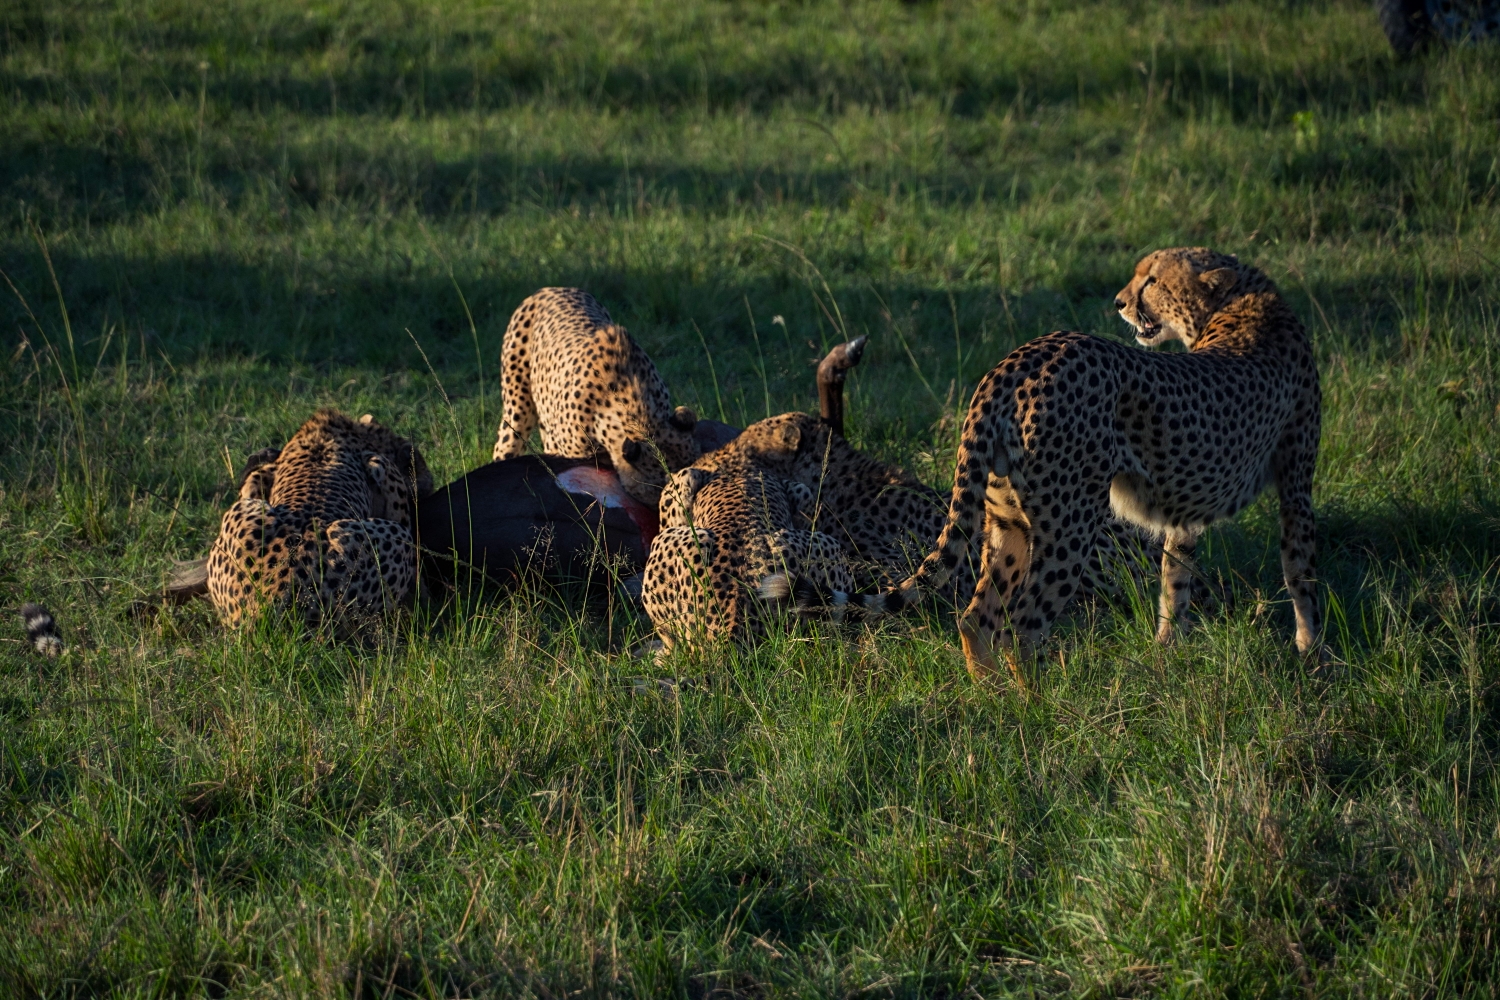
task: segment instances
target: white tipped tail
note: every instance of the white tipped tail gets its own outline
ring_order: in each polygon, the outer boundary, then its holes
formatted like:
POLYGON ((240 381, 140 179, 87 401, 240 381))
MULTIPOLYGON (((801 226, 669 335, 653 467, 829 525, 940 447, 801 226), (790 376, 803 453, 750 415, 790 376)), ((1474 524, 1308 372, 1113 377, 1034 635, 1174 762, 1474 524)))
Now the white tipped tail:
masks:
POLYGON ((762 578, 757 588, 760 595, 763 599, 771 601, 781 601, 791 596, 793 588, 789 576, 784 573, 775 573, 762 578))
POLYGON ((19 609, 27 632, 27 639, 39 654, 48 658, 55 658, 63 652, 64 646, 54 618, 44 607, 33 603, 27 603, 19 609))

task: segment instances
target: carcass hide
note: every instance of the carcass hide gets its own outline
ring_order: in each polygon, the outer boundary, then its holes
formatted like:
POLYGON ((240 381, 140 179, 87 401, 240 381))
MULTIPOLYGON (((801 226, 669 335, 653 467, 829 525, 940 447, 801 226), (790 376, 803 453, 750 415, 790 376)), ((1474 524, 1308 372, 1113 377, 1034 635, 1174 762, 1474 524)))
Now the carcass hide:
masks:
MULTIPOLYGON (((418 541, 429 582, 450 585, 484 584, 504 585, 529 572, 549 581, 578 580, 611 566, 627 577, 643 569, 650 543, 658 530, 657 514, 626 494, 607 459, 574 459, 551 456, 527 456, 487 464, 418 502, 418 541)), ((843 383, 848 370, 858 363, 866 341, 864 337, 835 347, 817 369, 821 417, 843 433, 843 383)), ((699 420, 694 433, 706 453, 734 439, 741 429, 715 421, 699 420)))

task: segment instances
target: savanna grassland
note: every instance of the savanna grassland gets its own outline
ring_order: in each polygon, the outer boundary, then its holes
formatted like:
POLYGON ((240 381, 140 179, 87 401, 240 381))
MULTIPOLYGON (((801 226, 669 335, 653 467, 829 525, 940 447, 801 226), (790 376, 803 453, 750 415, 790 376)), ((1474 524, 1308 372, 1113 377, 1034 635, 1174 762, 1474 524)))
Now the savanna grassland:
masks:
POLYGON ((1500 986, 1500 45, 1392 59, 1372 11, 1359 2, 615 2, 9 0, 0 14, 0 509, 0 864, 0 995, 19 997, 964 996, 1483 997, 1500 986), (375 414, 416 438, 441 483, 487 460, 498 416, 500 338, 511 309, 542 284, 587 286, 645 344, 680 401, 736 424, 815 403, 810 362, 847 335, 869 334, 868 358, 849 383, 853 440, 945 487, 960 413, 978 378, 1017 343, 1061 326, 1124 337, 1109 301, 1143 251, 1186 242, 1241 254, 1277 279, 1315 336, 1326 400, 1317 506, 1332 663, 1314 673, 1291 652, 1291 614, 1278 580, 1275 504, 1262 500, 1199 547, 1216 593, 1175 648, 1154 648, 1150 590, 1081 611, 1057 631, 1036 696, 971 683, 942 608, 872 630, 807 626, 756 649, 644 662, 627 655, 648 625, 617 593, 541 590, 428 602, 366 643, 334 642, 281 621, 227 635, 200 604, 133 615, 178 560, 206 552, 244 455, 284 439, 318 405, 375 414), (55 611, 69 651, 54 661, 32 654, 12 609, 30 599, 55 611))

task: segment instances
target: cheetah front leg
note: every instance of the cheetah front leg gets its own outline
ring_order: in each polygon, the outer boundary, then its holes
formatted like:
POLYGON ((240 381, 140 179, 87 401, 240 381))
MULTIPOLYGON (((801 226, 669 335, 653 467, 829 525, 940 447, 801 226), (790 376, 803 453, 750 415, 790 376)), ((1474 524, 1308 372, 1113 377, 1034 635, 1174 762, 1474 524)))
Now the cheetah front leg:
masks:
POLYGON ((1176 627, 1179 622, 1186 625, 1188 608, 1191 598, 1193 576, 1195 568, 1193 556, 1201 529, 1173 527, 1167 530, 1163 548, 1158 619, 1157 642, 1166 646, 1173 641, 1176 627))
POLYGON ((518 338, 509 331, 502 354, 502 416, 492 457, 496 461, 519 457, 524 453, 530 437, 538 422, 538 416, 530 380, 530 367, 525 346, 516 342, 518 338))
POLYGON ((417 553, 409 531, 391 520, 372 519, 342 519, 329 523, 326 534, 327 546, 323 564, 320 596, 323 602, 336 608, 382 609, 406 603, 413 593, 417 563, 417 553))

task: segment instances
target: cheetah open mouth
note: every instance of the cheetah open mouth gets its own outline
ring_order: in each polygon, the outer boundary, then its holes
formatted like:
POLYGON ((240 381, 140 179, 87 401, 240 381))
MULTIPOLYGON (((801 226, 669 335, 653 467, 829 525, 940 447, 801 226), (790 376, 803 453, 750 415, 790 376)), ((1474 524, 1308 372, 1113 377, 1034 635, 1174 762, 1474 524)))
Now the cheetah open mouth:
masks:
POLYGON ((1137 303, 1134 320, 1127 317, 1128 322, 1137 329, 1136 336, 1144 340, 1154 337, 1162 331, 1162 323, 1156 318, 1150 315, 1146 308, 1144 303, 1137 303))

